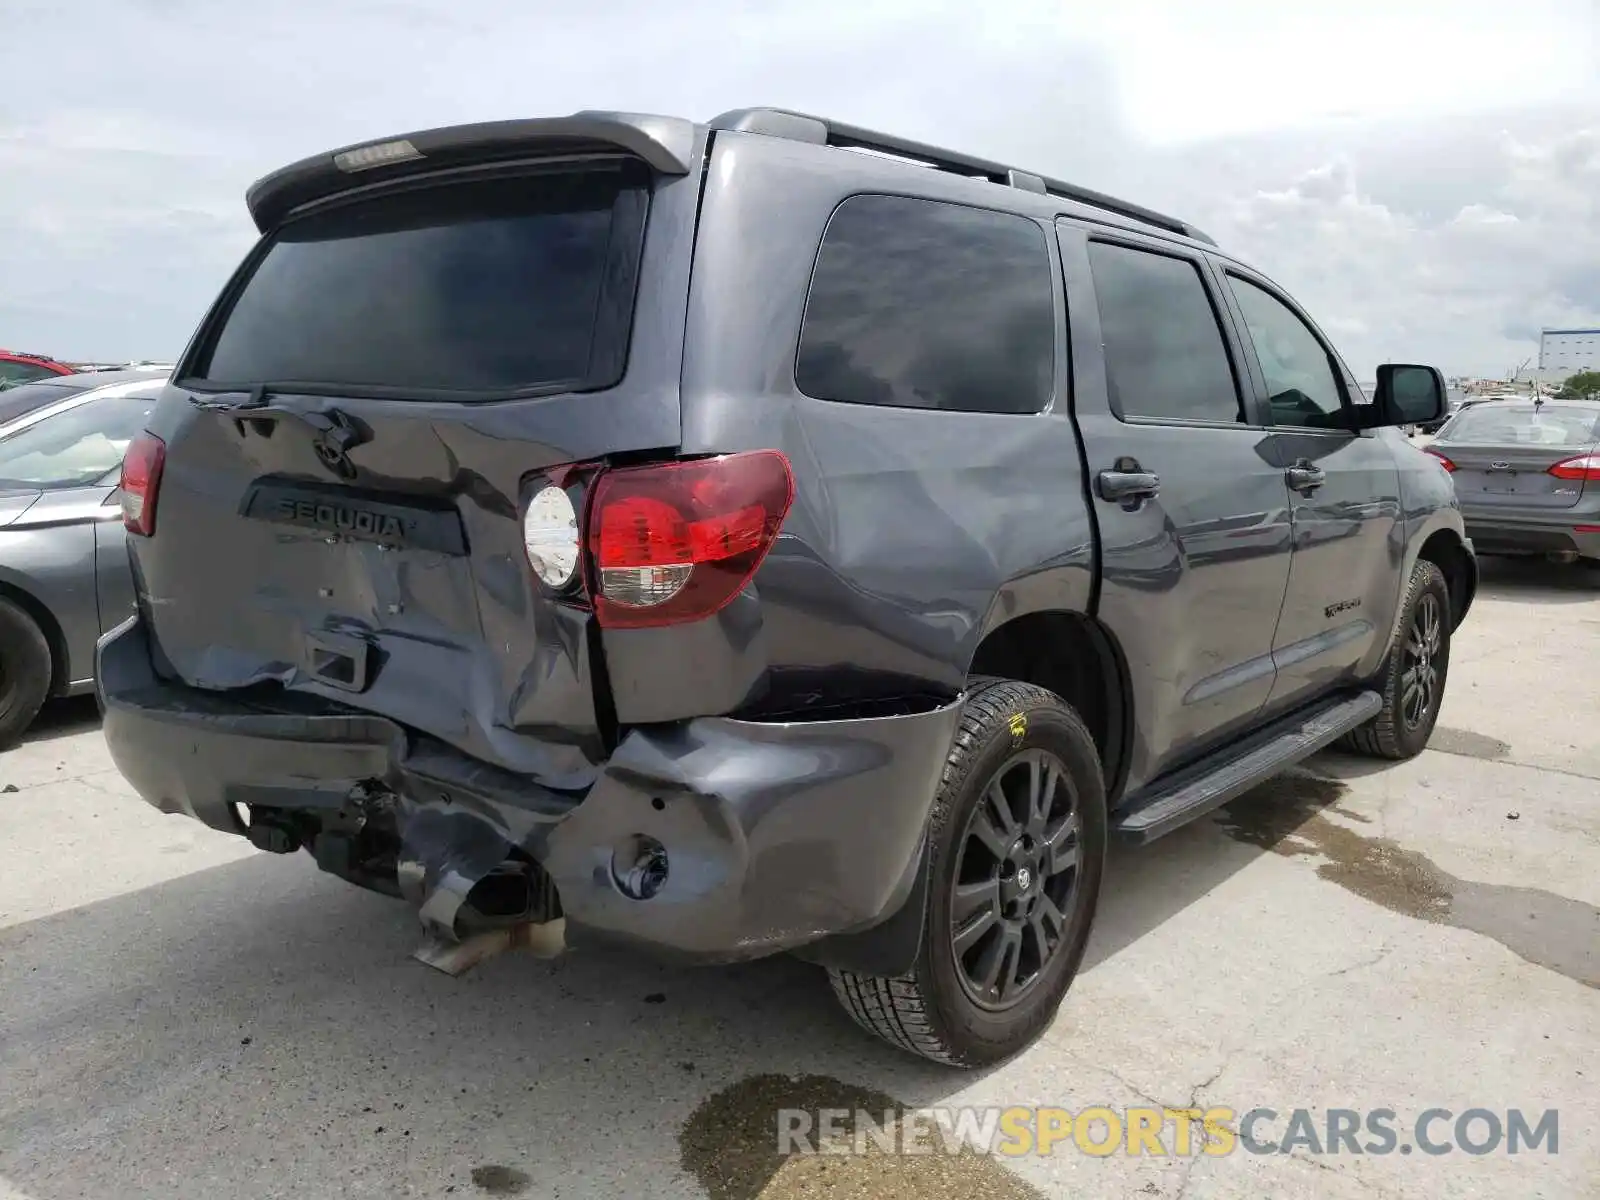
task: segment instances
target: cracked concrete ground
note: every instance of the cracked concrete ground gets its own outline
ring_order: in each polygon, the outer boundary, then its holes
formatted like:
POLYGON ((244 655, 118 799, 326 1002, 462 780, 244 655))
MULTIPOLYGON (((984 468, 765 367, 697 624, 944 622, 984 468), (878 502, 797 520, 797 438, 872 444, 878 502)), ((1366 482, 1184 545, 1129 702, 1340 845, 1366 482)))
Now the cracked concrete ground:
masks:
POLYGON ((673 971, 611 955, 500 959, 453 981, 410 961, 416 925, 400 905, 320 877, 305 857, 273 858, 135 802, 109 765, 88 705, 55 711, 32 742, 1 758, 0 837, 10 853, 0 879, 0 1197, 614 1196, 757 1198, 801 1196, 1412 1197, 1600 1196, 1600 698, 1592 674, 1600 649, 1600 585, 1567 569, 1489 564, 1479 604, 1457 642, 1437 750, 1392 768, 1334 754, 1142 852, 1115 853, 1088 964, 1056 1024, 1030 1054, 981 1076, 935 1070, 866 1039, 836 1009, 818 972, 787 959, 727 970, 673 971), (1087 1156, 1065 1141, 1052 1154, 1004 1161, 885 1155, 781 1160, 772 1143, 776 1108, 893 1105, 1214 1106, 1396 1111, 1401 1129, 1426 1108, 1559 1110, 1560 1153, 1418 1155, 1087 1156))

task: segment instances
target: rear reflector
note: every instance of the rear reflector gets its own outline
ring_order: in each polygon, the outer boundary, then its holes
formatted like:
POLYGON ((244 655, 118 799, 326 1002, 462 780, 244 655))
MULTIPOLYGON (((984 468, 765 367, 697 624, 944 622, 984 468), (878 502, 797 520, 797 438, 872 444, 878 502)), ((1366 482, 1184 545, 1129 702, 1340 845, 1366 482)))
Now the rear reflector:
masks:
POLYGON ((157 496, 164 463, 165 443, 149 432, 141 432, 130 444, 122 463, 120 481, 121 504, 125 528, 132 533, 148 537, 154 534, 157 496))
POLYGON ((1455 464, 1446 456, 1432 446, 1423 447, 1424 452, 1438 459, 1447 472, 1454 472, 1456 468, 1455 464))
POLYGON ((1548 473, 1557 478, 1571 481, 1600 482, 1600 454, 1590 453, 1561 461, 1548 468, 1548 473))
POLYGON ((1593 534, 1600 533, 1600 525, 1577 525, 1573 527, 1575 533, 1593 534))
POLYGON ((778 451, 764 450, 654 466, 616 469, 598 476, 591 499, 587 539, 595 570, 593 596, 597 621, 607 628, 651 627, 694 621, 717 613, 744 589, 768 553, 793 501, 794 483, 788 460, 778 451))

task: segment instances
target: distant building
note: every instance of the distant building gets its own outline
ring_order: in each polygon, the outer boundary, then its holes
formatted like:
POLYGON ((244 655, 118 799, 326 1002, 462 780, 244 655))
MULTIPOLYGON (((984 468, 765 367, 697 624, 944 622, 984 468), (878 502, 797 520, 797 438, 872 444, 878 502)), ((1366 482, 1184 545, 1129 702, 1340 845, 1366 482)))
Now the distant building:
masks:
POLYGON ((1545 329, 1540 334, 1539 371, 1563 378, 1582 371, 1600 370, 1600 328, 1575 328, 1571 329, 1545 329))

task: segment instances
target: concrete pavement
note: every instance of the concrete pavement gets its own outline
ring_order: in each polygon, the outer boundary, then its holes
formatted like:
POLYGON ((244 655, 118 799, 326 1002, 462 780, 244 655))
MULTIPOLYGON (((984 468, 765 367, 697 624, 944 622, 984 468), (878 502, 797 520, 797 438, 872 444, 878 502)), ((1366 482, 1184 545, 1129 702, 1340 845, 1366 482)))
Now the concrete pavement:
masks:
POLYGON ((1399 767, 1331 754, 1146 850, 1114 854, 1089 961, 1055 1026, 1032 1052, 995 1071, 971 1076, 931 1068, 866 1038, 835 1008, 821 973, 788 959, 731 969, 675 971, 609 954, 500 958, 455 981, 411 961, 417 926, 403 906, 320 876, 306 857, 275 858, 136 802, 109 764, 88 704, 54 711, 33 741, 1 758, 0 841, 10 852, 0 878, 0 1197, 52 1200, 80 1197, 708 1196, 729 1200, 802 1196, 1413 1197, 1600 1196, 1600 688, 1600 573, 1489 563, 1476 609, 1457 640, 1436 748, 1399 767), (776 1156, 775 1110, 959 1105, 1148 1106, 1307 1109, 1395 1110, 1402 1135, 1423 1109, 1559 1110, 1559 1153, 1257 1154, 1095 1157, 1064 1141, 1051 1154, 1002 1159, 938 1155, 776 1156))

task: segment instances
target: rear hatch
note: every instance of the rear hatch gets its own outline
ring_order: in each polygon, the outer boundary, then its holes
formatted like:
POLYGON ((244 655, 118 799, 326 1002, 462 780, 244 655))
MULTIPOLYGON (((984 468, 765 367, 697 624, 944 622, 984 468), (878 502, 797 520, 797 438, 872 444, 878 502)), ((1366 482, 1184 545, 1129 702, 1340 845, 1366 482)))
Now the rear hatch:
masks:
POLYGON ((1591 453, 1600 437, 1600 405, 1544 403, 1538 406, 1528 403, 1477 405, 1461 413, 1430 449, 1449 463, 1458 500, 1468 508, 1564 509, 1575 506, 1583 494, 1585 471, 1563 466, 1591 453))
POLYGON ((157 670, 195 686, 269 697, 286 689, 382 714, 483 760, 555 787, 585 787, 605 751, 583 580, 557 592, 531 573, 522 522, 531 496, 551 483, 566 489, 581 514, 584 476, 564 465, 641 452, 669 455, 680 439, 677 392, 689 240, 697 182, 666 145, 641 158, 638 125, 587 118, 580 139, 561 121, 411 135, 361 157, 342 179, 337 155, 309 161, 257 185, 250 202, 266 233, 195 338, 149 428, 164 444, 145 535, 130 537, 157 670), (370 159, 388 167, 357 173, 370 159))

